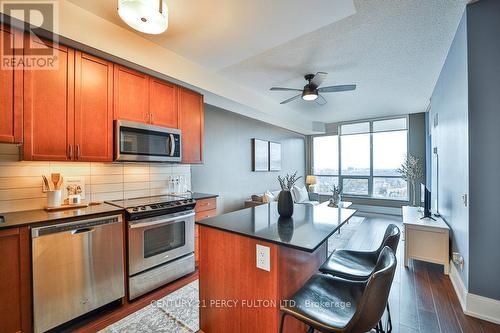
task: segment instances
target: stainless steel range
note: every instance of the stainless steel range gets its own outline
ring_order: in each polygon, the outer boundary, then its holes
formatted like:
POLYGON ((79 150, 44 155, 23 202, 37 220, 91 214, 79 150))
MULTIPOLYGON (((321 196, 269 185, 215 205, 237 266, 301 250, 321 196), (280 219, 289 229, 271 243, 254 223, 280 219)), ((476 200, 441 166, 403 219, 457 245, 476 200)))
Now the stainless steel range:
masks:
POLYGON ((152 290, 192 272, 195 270, 194 248, 195 200, 168 195, 162 196, 148 197, 107 202, 114 205, 125 209, 128 226, 128 261, 129 299, 131 300, 152 290))

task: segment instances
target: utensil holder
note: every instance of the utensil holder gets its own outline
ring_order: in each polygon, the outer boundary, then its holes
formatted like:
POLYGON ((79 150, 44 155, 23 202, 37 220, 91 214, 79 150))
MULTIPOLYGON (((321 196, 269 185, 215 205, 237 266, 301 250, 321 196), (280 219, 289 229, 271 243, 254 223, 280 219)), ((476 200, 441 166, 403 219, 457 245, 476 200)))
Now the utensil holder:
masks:
POLYGON ((52 191, 47 191, 47 206, 50 207, 60 207, 62 203, 62 191, 60 190, 50 190, 52 191))

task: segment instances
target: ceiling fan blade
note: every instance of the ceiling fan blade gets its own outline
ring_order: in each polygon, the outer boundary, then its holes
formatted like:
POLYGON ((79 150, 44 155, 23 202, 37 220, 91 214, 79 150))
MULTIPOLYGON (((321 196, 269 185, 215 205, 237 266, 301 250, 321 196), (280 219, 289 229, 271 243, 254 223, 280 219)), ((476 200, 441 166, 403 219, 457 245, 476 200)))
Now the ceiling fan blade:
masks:
POLYGON ((326 87, 318 88, 318 92, 326 93, 331 92, 336 92, 351 91, 356 89, 356 85, 352 84, 354 85, 344 85, 330 86, 326 87))
POLYGON ((302 91, 302 89, 289 88, 279 87, 273 87, 269 89, 272 91, 302 91))
POLYGON ((280 104, 285 104, 290 102, 296 99, 301 97, 302 95, 300 94, 298 95, 297 95, 281 102, 280 104))
POLYGON ((329 73, 323 72, 318 72, 311 81, 311 84, 316 85, 314 86, 318 87, 323 83, 326 78, 328 74, 329 73))
POLYGON ((318 94, 318 98, 315 100, 318 105, 322 106, 326 104, 327 104, 327 102, 325 98, 321 95, 318 94))

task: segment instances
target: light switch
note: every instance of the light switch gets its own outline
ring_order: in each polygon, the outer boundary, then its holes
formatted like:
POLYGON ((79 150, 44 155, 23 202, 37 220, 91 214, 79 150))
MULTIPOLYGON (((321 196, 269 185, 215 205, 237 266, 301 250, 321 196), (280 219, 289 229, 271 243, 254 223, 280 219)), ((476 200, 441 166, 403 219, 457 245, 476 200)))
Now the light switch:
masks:
POLYGON ((270 248, 268 247, 257 244, 256 247, 256 267, 263 270, 268 271, 270 271, 270 248))

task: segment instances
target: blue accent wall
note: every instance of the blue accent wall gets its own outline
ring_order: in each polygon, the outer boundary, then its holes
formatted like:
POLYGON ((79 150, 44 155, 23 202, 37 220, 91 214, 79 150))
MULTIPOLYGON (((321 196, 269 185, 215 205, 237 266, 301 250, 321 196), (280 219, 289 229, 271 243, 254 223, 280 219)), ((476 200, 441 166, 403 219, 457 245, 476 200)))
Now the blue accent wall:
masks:
POLYGON ((500 215, 499 211, 500 199, 500 0, 482 0, 467 7, 467 14, 468 54, 469 76, 469 114, 470 170, 469 236, 470 250, 469 292, 475 294, 500 300, 500 215))
POLYGON ((465 260, 465 266, 463 271, 459 270, 464 285, 468 287, 469 243, 469 229, 468 208, 464 206, 461 196, 468 191, 468 78, 467 55, 467 19, 465 13, 460 23, 433 93, 431 103, 430 121, 432 122, 432 147, 437 147, 438 154, 432 154, 432 194, 434 205, 439 213, 451 228, 452 250, 461 254, 465 260), (434 122, 437 116, 437 127, 434 122))

